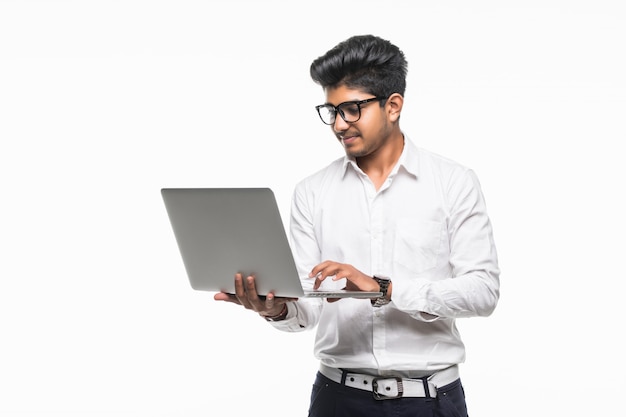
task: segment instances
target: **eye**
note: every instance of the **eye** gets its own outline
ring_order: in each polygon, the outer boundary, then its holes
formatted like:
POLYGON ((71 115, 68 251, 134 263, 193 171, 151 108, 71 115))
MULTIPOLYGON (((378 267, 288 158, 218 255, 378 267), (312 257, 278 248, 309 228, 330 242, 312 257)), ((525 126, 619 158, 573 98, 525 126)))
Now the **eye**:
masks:
POLYGON ((359 115, 359 107, 357 104, 353 103, 346 103, 341 106, 341 110, 343 111, 346 116, 350 116, 351 118, 356 117, 359 115))

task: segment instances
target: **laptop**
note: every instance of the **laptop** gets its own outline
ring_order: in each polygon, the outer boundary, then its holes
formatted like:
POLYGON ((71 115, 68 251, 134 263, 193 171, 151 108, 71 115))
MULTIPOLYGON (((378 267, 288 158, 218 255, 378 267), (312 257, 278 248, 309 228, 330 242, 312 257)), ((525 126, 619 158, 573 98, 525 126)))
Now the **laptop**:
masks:
POLYGON ((325 280, 321 289, 305 291, 302 286, 274 193, 270 188, 162 188, 161 193, 191 287, 195 290, 234 293, 234 276, 238 271, 245 276, 254 275, 258 295, 265 295, 271 291, 278 297, 371 298, 381 296, 380 292, 349 291, 338 288, 322 288, 326 286, 341 285, 339 281, 325 280))

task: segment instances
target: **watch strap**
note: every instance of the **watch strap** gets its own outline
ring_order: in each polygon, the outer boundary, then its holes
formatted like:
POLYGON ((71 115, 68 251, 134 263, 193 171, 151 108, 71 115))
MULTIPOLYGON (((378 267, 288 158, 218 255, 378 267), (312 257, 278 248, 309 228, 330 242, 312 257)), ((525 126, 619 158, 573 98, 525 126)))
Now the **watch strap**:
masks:
POLYGON ((380 307, 389 303, 391 301, 387 297, 388 290, 391 279, 387 277, 375 276, 372 278, 378 282, 380 288, 381 296, 371 299, 371 303, 373 307, 380 307))

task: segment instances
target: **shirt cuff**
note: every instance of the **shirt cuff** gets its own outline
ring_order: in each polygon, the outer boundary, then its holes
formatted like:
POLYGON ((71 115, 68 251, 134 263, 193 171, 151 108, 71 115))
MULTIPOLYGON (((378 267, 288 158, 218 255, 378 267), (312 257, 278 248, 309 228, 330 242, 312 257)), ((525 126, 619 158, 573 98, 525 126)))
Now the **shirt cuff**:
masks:
POLYGON ((437 320, 440 316, 426 312, 428 305, 428 300, 422 296, 430 282, 422 279, 423 280, 416 280, 407 284, 407 282, 400 280, 393 281, 393 285, 392 302, 396 308, 409 314, 416 319, 425 322, 432 322, 437 320))
POLYGON ((287 314, 284 320, 276 321, 268 321, 273 327, 279 330, 290 331, 300 331, 304 327, 300 325, 297 317, 297 313, 298 309, 296 304, 292 302, 286 303, 287 307, 287 314))

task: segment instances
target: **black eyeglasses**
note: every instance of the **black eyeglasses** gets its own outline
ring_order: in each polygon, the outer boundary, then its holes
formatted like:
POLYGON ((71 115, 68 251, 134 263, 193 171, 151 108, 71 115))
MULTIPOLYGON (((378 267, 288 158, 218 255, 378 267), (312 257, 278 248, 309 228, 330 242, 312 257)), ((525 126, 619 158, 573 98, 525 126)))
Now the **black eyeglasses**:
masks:
POLYGON ((344 102, 336 106, 329 104, 324 104, 316 106, 316 109, 322 122, 328 125, 333 125, 335 122, 337 113, 339 113, 343 120, 348 123, 353 123, 358 121, 361 116, 361 106, 367 103, 386 99, 382 97, 374 97, 368 99, 357 101, 350 101, 344 102))

